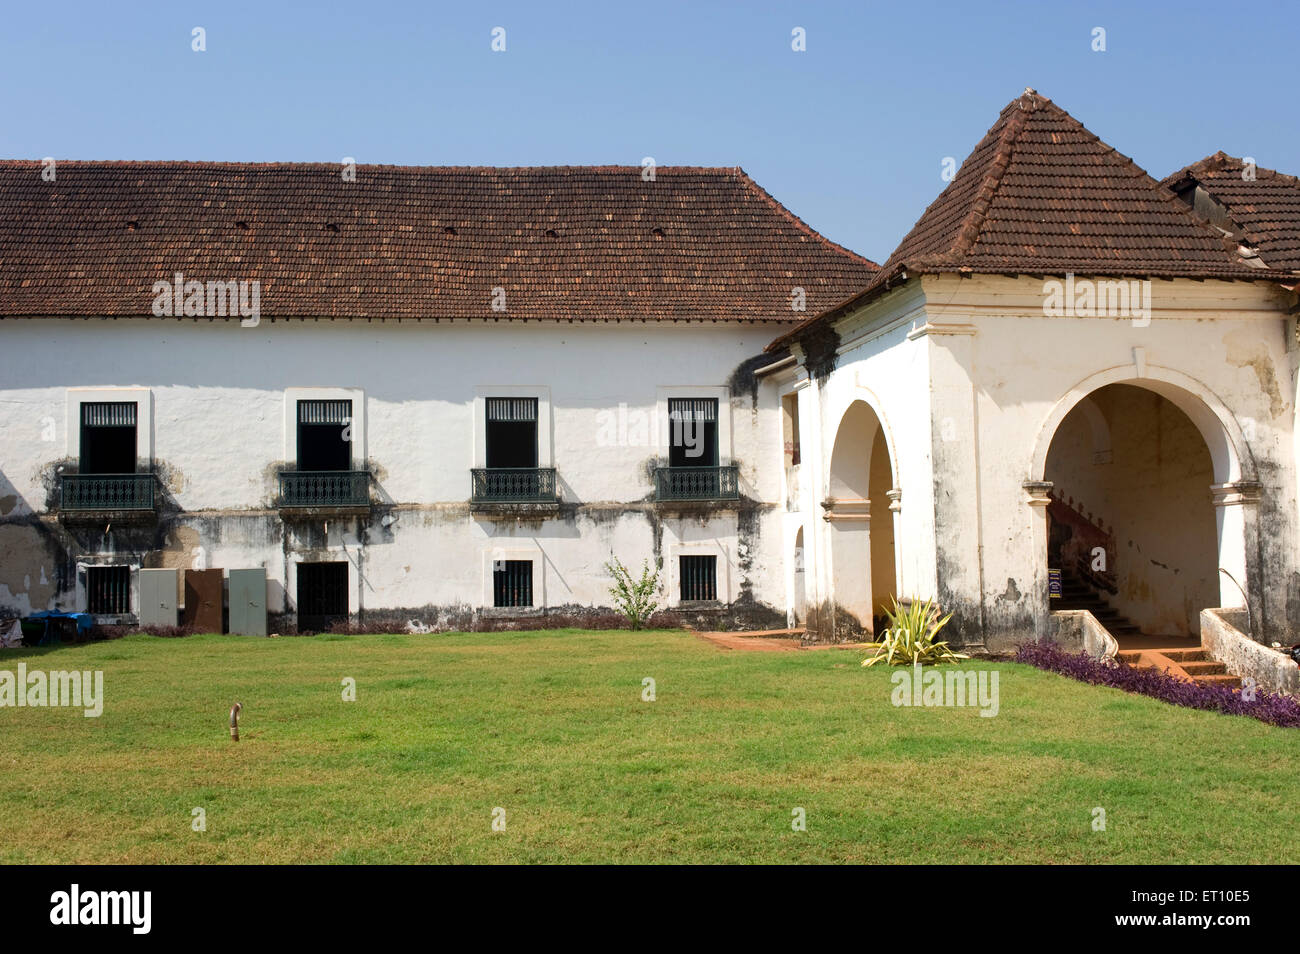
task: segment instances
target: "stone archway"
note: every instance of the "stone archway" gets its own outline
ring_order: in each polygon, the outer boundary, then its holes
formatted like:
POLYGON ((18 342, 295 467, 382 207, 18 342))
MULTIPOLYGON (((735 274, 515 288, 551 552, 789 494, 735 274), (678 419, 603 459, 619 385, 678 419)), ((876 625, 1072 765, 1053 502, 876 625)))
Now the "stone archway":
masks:
POLYGON ((874 409, 866 401, 854 400, 844 412, 836 431, 827 478, 827 496, 822 505, 829 528, 829 588, 835 613, 847 618, 836 619, 836 631, 847 628, 875 632, 874 622, 898 594, 895 519, 898 497, 895 487, 895 469, 886 433, 874 409))
POLYGON ((1199 611, 1210 606, 1243 606, 1239 582, 1249 592, 1257 581, 1247 567, 1258 490, 1253 463, 1236 420, 1207 388, 1171 369, 1149 367, 1141 378, 1130 369, 1114 369, 1080 383, 1056 404, 1040 432, 1026 489, 1034 506, 1035 585, 1042 596, 1036 622, 1041 636, 1048 628, 1047 570, 1050 559, 1087 577, 1089 568, 1078 562, 1080 552, 1096 555, 1090 562, 1104 571, 1085 582, 1133 624, 1130 633, 1189 638, 1199 635, 1199 611))

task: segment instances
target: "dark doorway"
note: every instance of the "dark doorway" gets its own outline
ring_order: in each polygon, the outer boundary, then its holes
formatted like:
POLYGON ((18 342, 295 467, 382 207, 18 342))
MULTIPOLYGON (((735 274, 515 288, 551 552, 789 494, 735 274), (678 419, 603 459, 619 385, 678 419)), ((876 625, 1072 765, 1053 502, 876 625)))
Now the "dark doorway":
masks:
POLYGON ((344 562, 326 562, 322 563, 298 563, 297 570, 298 631, 303 633, 323 631, 341 621, 346 621, 349 614, 348 587, 348 564, 344 562))
POLYGON ((352 403, 349 399, 323 401, 298 401, 297 463, 300 471, 348 471, 352 469, 351 429, 352 417, 352 403))
POLYGON ((81 405, 80 439, 80 472, 84 474, 131 474, 136 472, 137 440, 137 405, 133 402, 88 402, 81 405))
POLYGON ((486 402, 486 467, 490 469, 511 468, 536 468, 538 464, 538 439, 537 424, 538 402, 536 398, 488 398, 486 402))
POLYGON ((670 430, 669 467, 716 467, 719 463, 718 428, 718 401, 714 399, 670 399, 668 403, 670 430))

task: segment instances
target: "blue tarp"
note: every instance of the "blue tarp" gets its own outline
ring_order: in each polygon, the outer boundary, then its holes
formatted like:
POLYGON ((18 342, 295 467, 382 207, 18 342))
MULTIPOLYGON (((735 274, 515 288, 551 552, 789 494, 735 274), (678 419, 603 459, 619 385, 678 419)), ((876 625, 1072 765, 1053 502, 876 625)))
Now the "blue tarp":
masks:
POLYGON ((89 613, 72 613, 52 611, 41 611, 25 617, 23 621, 39 621, 43 623, 44 633, 38 645, 44 645, 58 642, 59 627, 50 625, 52 620, 74 620, 78 637, 88 637, 94 621, 89 613))

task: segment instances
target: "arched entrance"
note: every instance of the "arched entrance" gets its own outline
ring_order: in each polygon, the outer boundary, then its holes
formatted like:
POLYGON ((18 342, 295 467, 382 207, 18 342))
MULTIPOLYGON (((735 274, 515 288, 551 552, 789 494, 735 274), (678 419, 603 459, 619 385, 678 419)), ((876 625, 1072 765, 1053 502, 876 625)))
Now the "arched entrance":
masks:
POLYGON ((1061 570, 1065 598, 1044 600, 1048 609, 1101 607, 1109 618, 1103 621, 1121 641, 1141 635, 1177 639, 1197 639, 1202 608, 1244 605, 1241 594, 1220 568, 1246 587, 1246 508, 1255 500, 1253 470, 1234 418, 1204 388, 1168 369, 1149 369, 1152 376, 1119 378, 1114 371, 1083 383, 1057 405, 1039 437, 1035 455, 1035 480, 1026 485, 1045 519, 1035 537, 1046 596, 1046 568, 1061 570))
POLYGON ((793 595, 794 625, 799 625, 805 622, 807 618, 806 562, 804 540, 804 530, 801 525, 797 531, 794 546, 792 566, 793 574, 793 595))
POLYGON ((861 629, 876 632, 874 622, 897 594, 894 512, 891 494, 895 486, 895 472, 885 432, 875 411, 865 401, 856 400, 847 408, 836 431, 827 483, 828 495, 823 505, 825 518, 829 523, 831 589, 837 613, 847 613, 861 629))

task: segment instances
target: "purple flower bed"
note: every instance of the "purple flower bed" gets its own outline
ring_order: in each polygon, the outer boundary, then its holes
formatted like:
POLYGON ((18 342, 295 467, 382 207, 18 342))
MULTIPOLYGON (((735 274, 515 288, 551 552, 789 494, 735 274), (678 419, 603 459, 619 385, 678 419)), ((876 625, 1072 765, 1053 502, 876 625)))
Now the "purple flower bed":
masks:
POLYGON ((1228 714, 1249 716, 1279 727, 1300 727, 1300 700, 1256 688, 1254 701, 1244 700, 1240 691, 1224 686, 1204 685, 1179 679, 1162 670, 1130 667, 1121 663, 1113 668, 1082 653, 1072 654, 1051 643, 1022 644, 1017 653, 1016 661, 1092 684, 1111 687, 1152 697, 1171 704, 1228 714))

